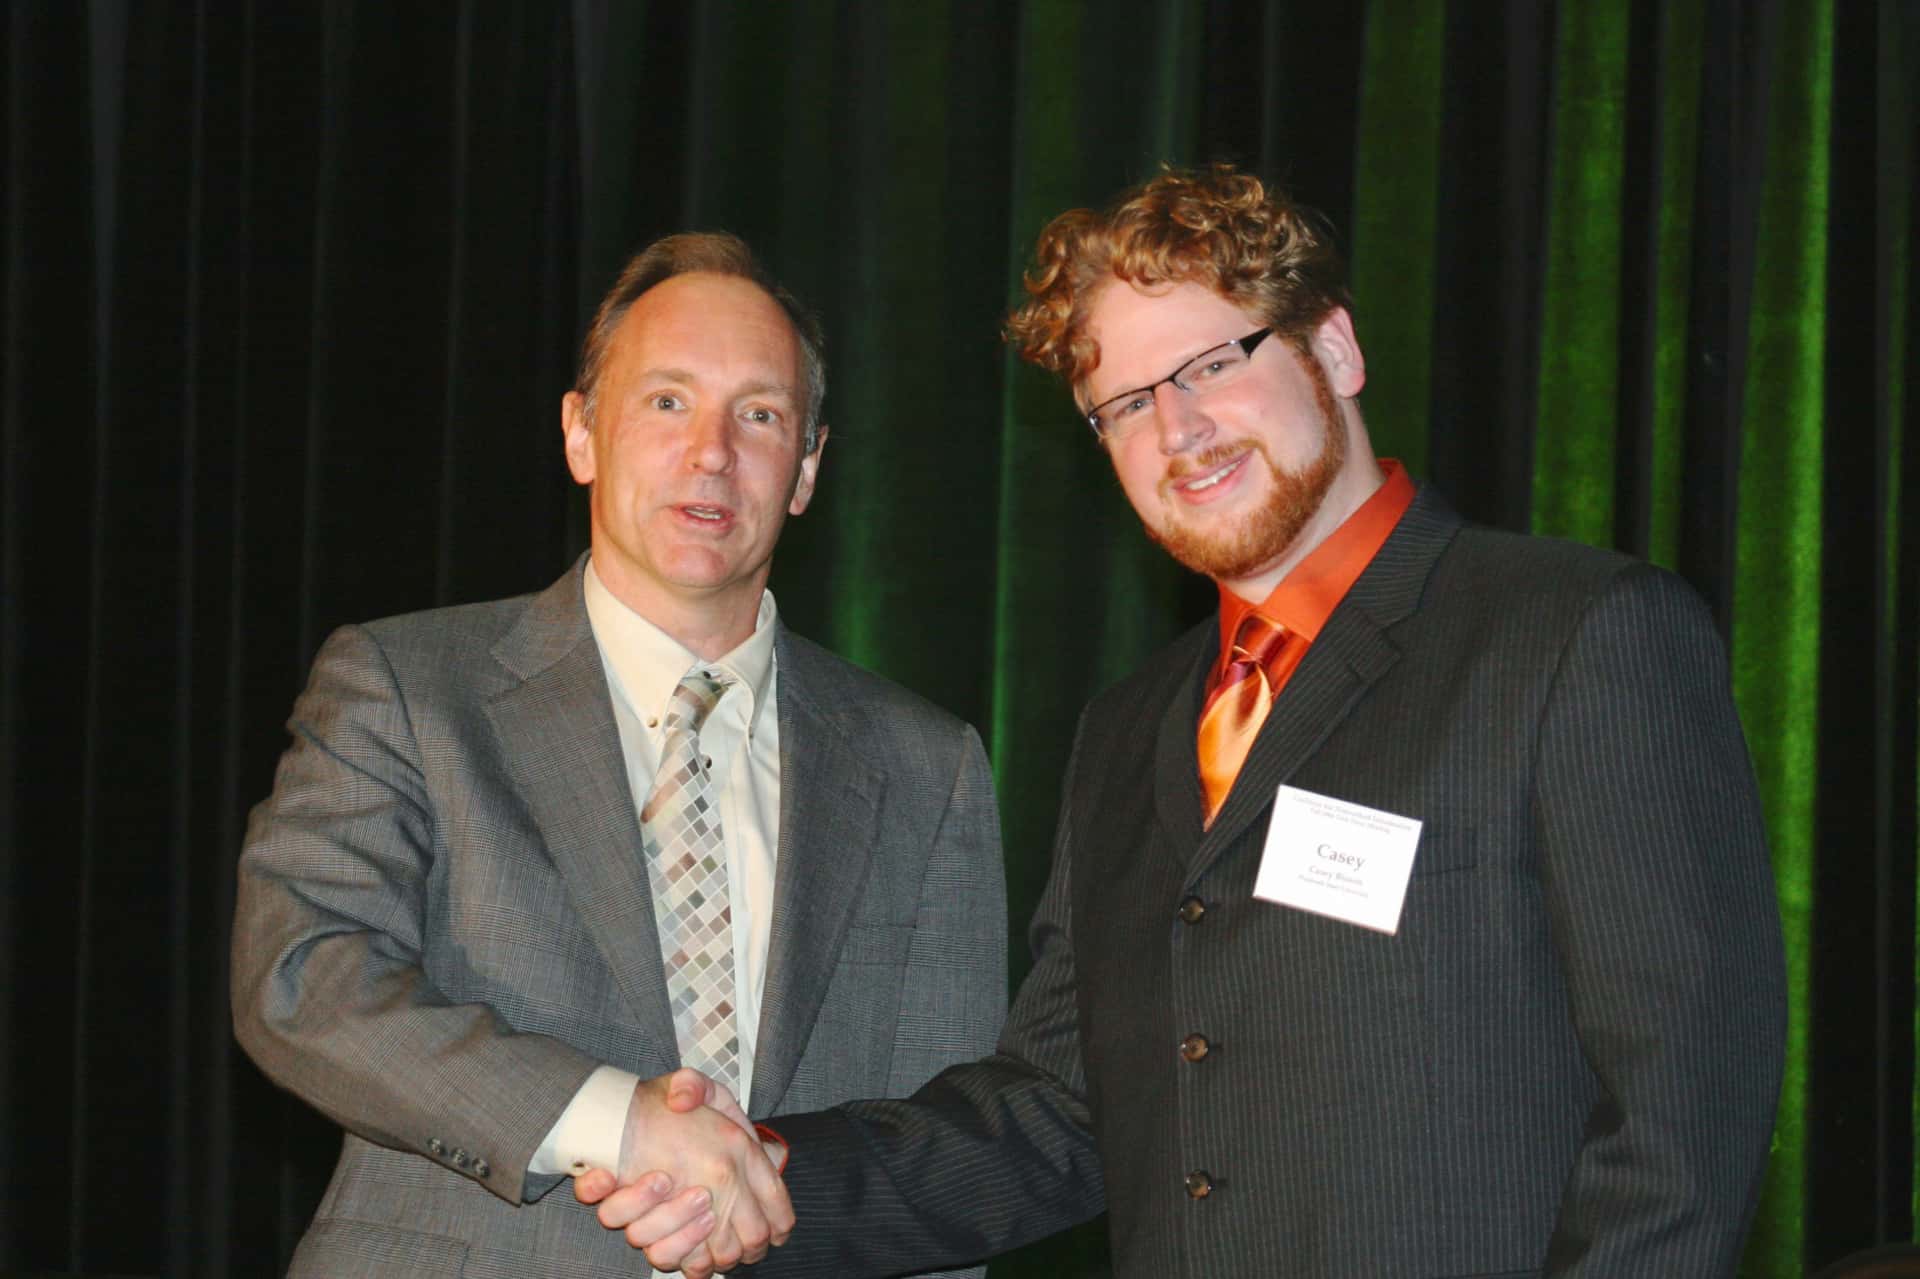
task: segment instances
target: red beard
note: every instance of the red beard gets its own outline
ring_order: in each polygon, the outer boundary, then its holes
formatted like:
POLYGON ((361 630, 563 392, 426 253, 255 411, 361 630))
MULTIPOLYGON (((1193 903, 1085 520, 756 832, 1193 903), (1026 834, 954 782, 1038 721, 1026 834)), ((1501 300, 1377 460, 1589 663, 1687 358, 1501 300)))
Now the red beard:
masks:
POLYGON ((1261 440, 1247 440, 1217 445, 1196 456, 1182 474, 1197 473, 1226 461, 1248 447, 1260 456, 1272 477, 1272 489, 1263 504, 1231 528, 1198 530, 1170 520, 1165 528, 1145 527, 1149 537, 1187 568, 1217 580, 1249 579, 1284 555, 1319 508, 1347 458, 1347 440, 1337 401, 1322 369, 1310 358, 1302 361, 1313 381, 1324 434, 1320 454, 1297 471, 1282 470, 1274 461, 1261 440))

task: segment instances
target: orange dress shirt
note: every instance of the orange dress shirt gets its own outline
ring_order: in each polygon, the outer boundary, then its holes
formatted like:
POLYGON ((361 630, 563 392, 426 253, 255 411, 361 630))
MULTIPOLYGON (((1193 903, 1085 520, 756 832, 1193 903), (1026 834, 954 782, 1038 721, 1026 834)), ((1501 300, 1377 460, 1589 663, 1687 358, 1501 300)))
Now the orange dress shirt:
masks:
POLYGON ((1280 669, 1267 672, 1275 698, 1330 615, 1380 549, 1412 501, 1416 489, 1399 462, 1391 459, 1379 460, 1386 477, 1381 487, 1276 586, 1269 596, 1256 606, 1221 585, 1219 615, 1220 651, 1206 681, 1209 700, 1230 664, 1232 642, 1245 615, 1257 611, 1307 642, 1295 645, 1280 669))

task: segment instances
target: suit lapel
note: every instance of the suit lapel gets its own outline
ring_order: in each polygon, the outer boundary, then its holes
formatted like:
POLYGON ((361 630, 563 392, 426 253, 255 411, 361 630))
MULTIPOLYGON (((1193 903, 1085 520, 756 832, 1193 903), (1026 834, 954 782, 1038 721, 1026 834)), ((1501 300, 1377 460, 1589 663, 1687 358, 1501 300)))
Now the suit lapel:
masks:
MULTIPOLYGON (((1423 486, 1391 535, 1329 619, 1274 704, 1213 827, 1199 838, 1188 861, 1189 882, 1203 873, 1213 861, 1270 808, 1275 793, 1313 754, 1400 656, 1388 632, 1415 609, 1434 564, 1460 526, 1460 520, 1434 491, 1423 486)), ((1187 749, 1188 771, 1198 770, 1192 744, 1187 749)), ((1187 738, 1192 742, 1198 710, 1187 722, 1187 738)))
POLYGON ((777 705, 780 731, 781 795, 775 897, 751 1095, 753 1112, 762 1115, 776 1113, 784 1100, 829 984, 878 839, 885 775, 859 749, 824 701, 839 677, 825 656, 794 638, 782 627, 776 639, 777 705))
POLYGON ((1275 792, 1318 748, 1372 684, 1394 664, 1399 653, 1371 619, 1356 613, 1336 622, 1331 618, 1276 700, 1214 824, 1201 839, 1189 864, 1191 876, 1197 877, 1258 818, 1271 806, 1275 792))
POLYGON ((582 590, 582 559, 570 574, 534 599, 518 625, 496 645, 493 655, 520 679, 486 707, 508 764, 583 921, 612 971, 648 1042, 676 1044, 636 812, 600 655, 586 616, 582 590))
POLYGON ((1203 700, 1206 674, 1219 648, 1218 616, 1212 622, 1197 628, 1177 643, 1166 659, 1170 675, 1167 697, 1157 725, 1153 775, 1156 809, 1165 839, 1163 846, 1183 868, 1191 862, 1202 837, 1201 822, 1204 799, 1198 776, 1196 733, 1203 700))

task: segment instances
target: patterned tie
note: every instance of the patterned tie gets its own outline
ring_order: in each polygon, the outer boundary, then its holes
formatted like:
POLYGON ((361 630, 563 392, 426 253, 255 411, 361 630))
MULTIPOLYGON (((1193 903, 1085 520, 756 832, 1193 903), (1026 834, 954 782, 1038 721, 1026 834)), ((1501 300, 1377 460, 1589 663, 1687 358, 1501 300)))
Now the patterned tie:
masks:
POLYGON ((671 1008, 683 1065, 696 1067, 737 1094, 738 1090, 739 1040, 734 1013, 735 989, 728 871, 715 790, 697 743, 699 730, 731 681, 699 670, 684 677, 672 695, 666 715, 660 764, 650 796, 641 812, 642 832, 671 1008))
POLYGON ((1202 828, 1210 828, 1221 808, 1272 705, 1274 692, 1304 653, 1305 643, 1287 643, 1291 633, 1283 626, 1257 613, 1249 613, 1238 626, 1228 663, 1201 716, 1198 731, 1198 759, 1205 804, 1202 828))

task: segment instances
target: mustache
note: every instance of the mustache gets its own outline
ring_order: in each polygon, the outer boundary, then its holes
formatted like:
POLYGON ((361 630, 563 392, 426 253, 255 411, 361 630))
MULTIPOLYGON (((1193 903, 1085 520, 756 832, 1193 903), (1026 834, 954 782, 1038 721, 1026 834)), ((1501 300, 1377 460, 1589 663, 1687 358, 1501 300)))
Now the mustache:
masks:
POLYGON ((1196 454, 1178 456, 1168 468, 1165 479, 1169 483, 1175 483, 1191 475, 1203 473, 1234 459, 1250 451, 1259 454, 1264 460, 1267 456, 1264 444, 1251 438, 1223 443, 1215 444, 1196 454))

